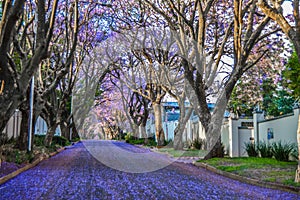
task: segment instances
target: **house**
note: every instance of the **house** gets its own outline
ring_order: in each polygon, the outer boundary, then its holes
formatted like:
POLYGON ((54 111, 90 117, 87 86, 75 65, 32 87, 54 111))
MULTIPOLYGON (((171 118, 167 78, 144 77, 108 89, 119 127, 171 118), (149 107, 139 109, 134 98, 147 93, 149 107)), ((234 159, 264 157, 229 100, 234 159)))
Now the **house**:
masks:
MULTIPOLYGON (((299 111, 299 107, 295 107, 292 113, 274 118, 270 119, 265 119, 264 112, 260 111, 254 112, 252 117, 242 117, 238 118, 228 112, 224 112, 224 117, 223 124, 221 128, 221 140, 225 148, 225 153, 232 157, 248 156, 245 150, 245 143, 252 142, 258 143, 261 141, 269 142, 269 143, 281 141, 284 143, 293 143, 297 144, 297 134, 299 111)), ((174 102, 162 103, 163 111, 163 126, 165 134, 165 138, 169 140, 174 140, 174 130, 178 124, 179 112, 178 104, 174 102)), ((203 126, 201 124, 197 115, 192 114, 186 125, 183 137, 183 142, 191 144, 192 141, 197 138, 205 139, 205 134, 203 126)), ((154 120, 153 118, 147 122, 147 133, 152 135, 155 133, 154 120)), ((209 104, 210 109, 214 109, 214 104, 209 104)))
POLYGON ((293 109, 293 113, 288 114, 270 119, 265 119, 264 112, 260 111, 253 112, 253 118, 243 118, 239 119, 235 118, 229 118, 224 121, 222 128, 222 141, 225 147, 225 151, 227 152, 230 157, 234 157, 247 156, 244 146, 244 144, 251 141, 257 143, 264 141, 268 143, 276 142, 281 141, 284 143, 292 143, 297 144, 297 134, 299 111, 298 107, 293 109))
MULTIPOLYGON (((180 115, 179 107, 177 102, 163 102, 162 105, 162 113, 163 127, 165 135, 165 139, 168 140, 174 140, 174 131, 178 124, 178 122, 180 115)), ((189 121, 187 123, 183 136, 183 142, 186 142, 191 143, 194 139, 199 138, 203 138, 205 137, 203 128, 200 122, 199 121, 198 116, 193 112, 191 116, 189 121)), ((155 124, 153 114, 148 121, 146 126, 147 134, 148 136, 153 135, 155 135, 155 124)), ((210 110, 211 112, 214 108, 215 104, 211 103, 207 103, 210 110)), ((188 101, 184 103, 186 107, 190 106, 188 101)))

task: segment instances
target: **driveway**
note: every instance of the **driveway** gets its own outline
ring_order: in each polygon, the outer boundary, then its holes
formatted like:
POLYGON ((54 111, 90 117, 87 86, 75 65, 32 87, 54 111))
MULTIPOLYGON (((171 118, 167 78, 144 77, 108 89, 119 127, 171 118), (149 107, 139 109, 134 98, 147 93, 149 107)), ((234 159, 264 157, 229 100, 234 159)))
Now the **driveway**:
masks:
POLYGON ((76 144, 53 157, 42 162, 35 167, 21 174, 0 186, 0 199, 15 200, 20 199, 24 200, 31 199, 92 199, 172 199, 257 199, 300 199, 298 195, 291 193, 250 185, 218 175, 212 173, 204 169, 198 168, 190 164, 179 162, 175 162, 164 155, 152 152, 147 149, 139 148, 122 142, 108 141, 85 141, 76 144))

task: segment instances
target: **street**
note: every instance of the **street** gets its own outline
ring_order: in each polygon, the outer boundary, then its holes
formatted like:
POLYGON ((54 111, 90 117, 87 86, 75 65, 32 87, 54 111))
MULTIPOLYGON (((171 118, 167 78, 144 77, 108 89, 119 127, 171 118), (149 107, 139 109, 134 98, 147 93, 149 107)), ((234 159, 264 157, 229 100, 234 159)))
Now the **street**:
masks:
POLYGON ((291 193, 250 185, 224 177, 194 166, 180 162, 175 162, 164 155, 152 152, 147 149, 136 147, 123 142, 107 141, 85 141, 76 144, 56 155, 42 162, 35 167, 21 174, 0 186, 0 199, 15 200, 20 199, 24 200, 31 199, 114 199, 222 199, 300 199, 298 195, 291 193))

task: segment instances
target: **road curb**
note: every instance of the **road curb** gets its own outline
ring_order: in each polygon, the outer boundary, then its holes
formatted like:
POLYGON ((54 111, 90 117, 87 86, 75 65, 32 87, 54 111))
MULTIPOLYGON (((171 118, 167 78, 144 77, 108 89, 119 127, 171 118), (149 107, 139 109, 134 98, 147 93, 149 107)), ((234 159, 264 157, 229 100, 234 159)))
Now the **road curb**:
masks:
POLYGON ((63 147, 51 153, 50 152, 49 157, 44 156, 44 155, 39 157, 32 162, 33 163, 28 164, 21 168, 7 175, 0 178, 0 185, 15 177, 21 173, 30 169, 34 167, 44 160, 48 159, 48 158, 52 157, 57 154, 66 149, 67 148, 63 147))
POLYGON ((236 180, 254 185, 260 186, 273 189, 281 190, 289 192, 292 192, 297 194, 300 195, 300 188, 298 187, 289 186, 277 183, 268 182, 262 181, 255 179, 250 178, 241 176, 236 174, 231 173, 217 169, 214 167, 207 164, 202 163, 198 162, 193 162, 194 165, 198 167, 204 168, 214 173, 219 174, 226 177, 236 180))

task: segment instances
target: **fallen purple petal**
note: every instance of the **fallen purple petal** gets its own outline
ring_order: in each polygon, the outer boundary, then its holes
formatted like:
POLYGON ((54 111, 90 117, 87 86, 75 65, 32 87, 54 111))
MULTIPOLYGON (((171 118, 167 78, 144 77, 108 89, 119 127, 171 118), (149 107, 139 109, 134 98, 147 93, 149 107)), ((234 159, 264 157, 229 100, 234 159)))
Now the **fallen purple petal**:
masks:
MULTIPOLYGON (((145 173, 128 173, 109 168, 98 161, 87 150, 81 142, 72 147, 42 162, 34 168, 24 172, 0 186, 0 193, 1 199, 63 199, 298 199, 300 198, 297 194, 250 185, 233 180, 196 167, 191 164, 187 164, 175 162, 164 168, 153 172, 145 173)), ((135 148, 123 143, 115 143, 115 145, 138 152, 135 148)))

